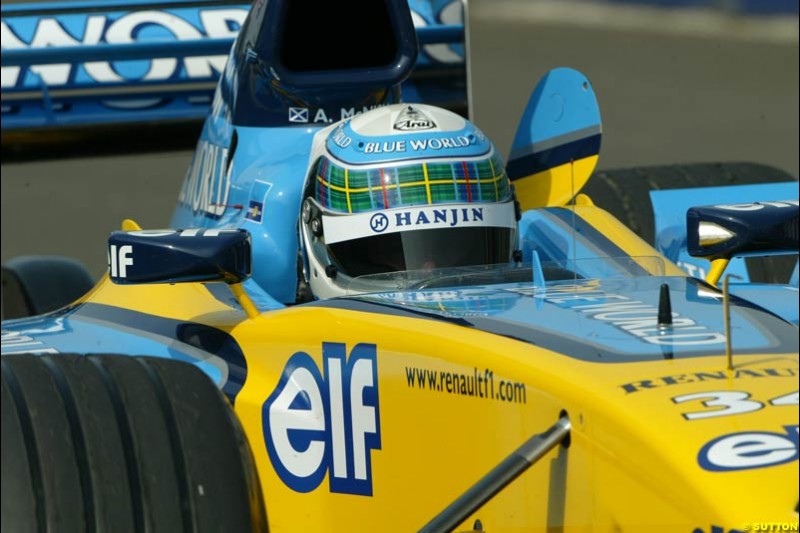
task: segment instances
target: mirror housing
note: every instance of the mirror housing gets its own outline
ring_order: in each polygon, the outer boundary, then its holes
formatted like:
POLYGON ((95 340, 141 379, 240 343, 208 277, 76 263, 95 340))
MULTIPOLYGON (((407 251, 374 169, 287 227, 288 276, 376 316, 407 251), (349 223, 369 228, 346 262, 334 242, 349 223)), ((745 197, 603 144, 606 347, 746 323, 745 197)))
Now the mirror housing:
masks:
POLYGON ((693 207, 687 211, 687 245, 689 254, 695 257, 715 258, 720 257, 730 258, 735 255, 789 253, 798 251, 798 216, 800 209, 796 200, 780 202, 758 202, 750 204, 741 204, 693 207))
POLYGON ((708 283, 716 285, 731 257, 743 255, 772 255, 798 252, 798 216, 800 212, 797 199, 777 202, 758 202, 747 204, 737 204, 693 207, 687 211, 687 251, 691 256, 707 258, 712 261, 712 267, 707 278, 708 283))
POLYGON ((248 231, 241 229, 190 229, 178 230, 166 229, 160 230, 117 231, 110 235, 108 243, 108 260, 110 280, 116 284, 207 282, 221 281, 230 284, 241 283, 251 275, 251 238, 248 231))

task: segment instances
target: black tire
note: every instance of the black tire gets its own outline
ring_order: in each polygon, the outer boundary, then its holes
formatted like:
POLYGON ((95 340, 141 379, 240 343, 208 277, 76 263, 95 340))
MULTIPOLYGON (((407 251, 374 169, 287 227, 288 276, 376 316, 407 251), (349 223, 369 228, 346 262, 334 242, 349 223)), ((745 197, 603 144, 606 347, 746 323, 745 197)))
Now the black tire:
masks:
MULTIPOLYGON (((638 235, 652 245, 655 240, 654 214, 648 191, 654 190, 720 186, 796 181, 794 177, 786 172, 771 166, 754 163, 738 162, 734 163, 711 163, 642 167, 597 171, 581 191, 588 195, 596 205, 608 211, 638 235)), ((762 258, 748 258, 747 266, 752 281, 785 283, 791 273, 795 258, 788 256, 774 256, 762 258)))
POLYGON ((85 266, 76 260, 59 256, 20 256, 12 259, 2 265, 2 282, 3 294, 2 319, 17 318, 41 314, 62 308, 82 296, 93 287, 94 281, 85 266))
POLYGON ((86 356, 22 354, 2 357, 2 530, 18 532, 39 531, 112 532, 141 531, 190 532, 221 531, 246 532, 266 530, 266 517, 257 475, 245 436, 226 399, 205 374, 190 364, 165 359, 99 355, 86 356))

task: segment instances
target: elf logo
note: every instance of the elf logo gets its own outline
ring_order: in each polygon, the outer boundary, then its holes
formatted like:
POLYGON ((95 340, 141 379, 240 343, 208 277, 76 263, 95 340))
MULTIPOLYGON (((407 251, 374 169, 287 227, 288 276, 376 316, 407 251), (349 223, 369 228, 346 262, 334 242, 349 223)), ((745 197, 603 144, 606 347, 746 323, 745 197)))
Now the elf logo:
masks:
POLYGON ((132 245, 126 245, 120 246, 114 245, 110 245, 108 252, 108 261, 110 273, 110 276, 116 278, 127 278, 127 267, 134 265, 133 256, 132 245))
POLYGON ((706 444, 700 451, 698 457, 698 462, 703 469, 717 472, 734 471, 768 467, 798 460, 800 441, 797 425, 786 425, 783 433, 764 432, 760 431, 742 432, 721 436, 706 444))
POLYGON ((352 348, 348 358, 345 343, 322 343, 322 373, 310 355, 304 352, 297 352, 288 361, 276 388, 262 406, 262 416, 264 437, 269 457, 278 476, 293 490, 304 493, 316 490, 328 472, 330 492, 372 496, 371 450, 381 448, 379 414, 376 350, 375 344, 359 344, 352 348))

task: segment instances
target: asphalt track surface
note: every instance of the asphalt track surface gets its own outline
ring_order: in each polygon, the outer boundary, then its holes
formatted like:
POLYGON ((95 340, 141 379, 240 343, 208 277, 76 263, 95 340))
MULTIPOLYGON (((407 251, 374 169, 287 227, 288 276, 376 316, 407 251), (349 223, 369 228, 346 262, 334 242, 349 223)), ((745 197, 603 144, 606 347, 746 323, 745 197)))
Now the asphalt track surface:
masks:
MULTIPOLYGON (((570 65, 589 76, 601 105, 604 135, 599 168, 609 168, 689 162, 750 161, 771 164, 798 176, 798 62, 797 17, 790 21, 788 33, 748 23, 734 18, 710 31, 695 28, 689 19, 673 20, 667 17, 629 18, 616 11, 600 15, 580 8, 571 14, 532 9, 531 2, 521 3, 475 0, 469 5, 475 121, 507 154, 518 119, 536 82, 550 68, 570 65)), ((106 238, 126 218, 132 218, 148 229, 167 226, 200 128, 194 125, 169 130, 165 150, 144 152, 138 146, 161 128, 130 132, 113 138, 110 151, 106 140, 102 155, 92 157, 96 140, 83 141, 66 149, 44 142, 22 157, 4 147, 2 164, 1 261, 23 254, 52 254, 72 256, 84 262, 95 277, 106 269, 106 238), (63 157, 74 150, 79 156, 63 157)))

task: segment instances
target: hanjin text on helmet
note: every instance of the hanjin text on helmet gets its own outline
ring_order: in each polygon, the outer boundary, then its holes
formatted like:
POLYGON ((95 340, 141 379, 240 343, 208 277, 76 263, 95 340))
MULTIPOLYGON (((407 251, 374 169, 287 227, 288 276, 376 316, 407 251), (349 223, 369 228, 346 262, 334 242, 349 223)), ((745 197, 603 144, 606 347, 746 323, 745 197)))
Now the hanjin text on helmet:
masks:
POLYGON ((453 227, 462 223, 477 222, 482 222, 484 218, 483 208, 445 208, 441 209, 420 210, 415 213, 408 211, 404 211, 394 213, 395 223, 395 227, 414 226, 421 226, 436 225, 449 227, 453 227))

